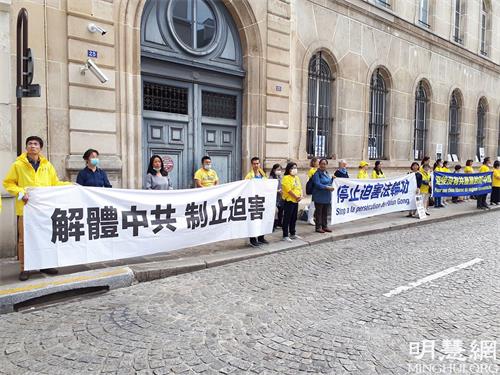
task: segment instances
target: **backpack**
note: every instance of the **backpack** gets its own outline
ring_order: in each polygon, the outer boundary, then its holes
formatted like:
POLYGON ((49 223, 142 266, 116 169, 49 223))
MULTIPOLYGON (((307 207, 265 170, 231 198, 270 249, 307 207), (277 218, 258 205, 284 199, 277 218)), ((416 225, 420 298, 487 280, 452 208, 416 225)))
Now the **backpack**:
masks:
POLYGON ((311 195, 313 194, 314 186, 313 179, 314 175, 318 172, 314 172, 316 173, 307 181, 305 189, 307 195, 311 195))

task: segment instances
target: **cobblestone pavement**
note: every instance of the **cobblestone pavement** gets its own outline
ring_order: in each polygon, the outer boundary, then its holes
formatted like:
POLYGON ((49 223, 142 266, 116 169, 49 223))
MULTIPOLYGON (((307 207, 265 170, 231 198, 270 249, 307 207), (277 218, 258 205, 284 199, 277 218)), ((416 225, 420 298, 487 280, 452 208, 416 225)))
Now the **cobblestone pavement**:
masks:
MULTIPOLYGON (((92 374, 107 373, 130 374, 230 374, 302 374, 406 374, 417 370, 408 366, 431 363, 418 359, 409 352, 410 343, 436 339, 436 363, 455 363, 438 360, 440 343, 445 339, 462 339, 465 349, 474 340, 498 340, 500 335, 500 281, 499 268, 500 214, 492 213, 409 229, 314 246, 116 290, 95 298, 61 304, 26 313, 16 313, 0 316, 0 374, 92 374), (390 297, 383 296, 395 288, 476 258, 482 258, 481 262, 390 297)), ((478 363, 466 349, 464 366, 478 363)), ((498 370, 498 363, 485 358, 489 371, 498 370)))

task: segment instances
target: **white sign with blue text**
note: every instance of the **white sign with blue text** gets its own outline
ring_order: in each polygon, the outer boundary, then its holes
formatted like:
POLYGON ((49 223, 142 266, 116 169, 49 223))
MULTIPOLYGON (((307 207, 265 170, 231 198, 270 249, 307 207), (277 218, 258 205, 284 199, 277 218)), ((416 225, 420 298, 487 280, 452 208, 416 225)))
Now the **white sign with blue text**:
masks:
POLYGON ((412 173, 398 178, 372 179, 352 179, 336 178, 333 183, 335 190, 332 196, 332 207, 331 224, 337 224, 393 212, 415 210, 416 208, 415 198, 417 190, 416 175, 412 173))

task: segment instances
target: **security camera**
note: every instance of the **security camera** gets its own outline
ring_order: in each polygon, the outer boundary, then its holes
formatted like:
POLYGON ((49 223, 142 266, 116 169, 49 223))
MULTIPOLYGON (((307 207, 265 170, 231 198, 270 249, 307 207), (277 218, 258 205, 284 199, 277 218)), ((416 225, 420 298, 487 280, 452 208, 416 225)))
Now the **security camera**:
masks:
POLYGON ((108 79, 104 73, 101 70, 95 63, 94 61, 89 58, 86 63, 81 69, 81 74, 84 75, 87 70, 89 70, 98 78, 101 83, 104 83, 108 81, 108 79))
POLYGON ((91 33, 95 33, 97 32, 101 34, 101 35, 105 35, 107 32, 106 30, 99 26, 92 23, 88 25, 88 29, 91 33))

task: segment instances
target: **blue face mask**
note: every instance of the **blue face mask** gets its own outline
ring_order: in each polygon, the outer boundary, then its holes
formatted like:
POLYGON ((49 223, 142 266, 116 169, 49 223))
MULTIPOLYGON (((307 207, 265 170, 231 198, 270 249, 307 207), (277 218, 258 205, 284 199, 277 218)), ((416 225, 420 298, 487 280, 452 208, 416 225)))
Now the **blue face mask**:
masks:
POLYGON ((340 168, 339 171, 344 174, 347 173, 347 169, 345 168, 340 168))
POLYGON ((90 161, 91 165, 96 166, 99 164, 99 159, 97 158, 94 158, 90 159, 90 161))

